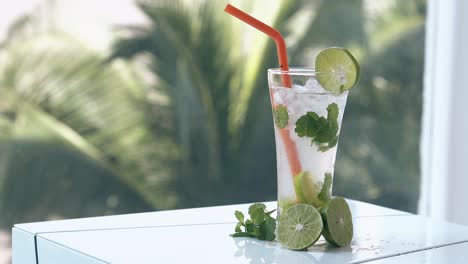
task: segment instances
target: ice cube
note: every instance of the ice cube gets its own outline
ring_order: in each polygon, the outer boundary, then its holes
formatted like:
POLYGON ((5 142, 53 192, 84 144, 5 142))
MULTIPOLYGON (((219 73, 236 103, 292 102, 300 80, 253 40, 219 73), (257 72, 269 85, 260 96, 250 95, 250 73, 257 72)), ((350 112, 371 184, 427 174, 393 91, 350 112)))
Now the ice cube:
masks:
POLYGON ((318 82, 315 78, 310 78, 306 81, 305 88, 305 89, 310 90, 316 90, 317 88, 321 88, 319 83, 318 82))
POLYGON ((305 87, 297 84, 293 84, 292 87, 293 90, 304 90, 305 87))
POLYGON ((306 92, 317 93, 325 93, 327 92, 319 83, 315 78, 309 78, 306 82, 305 86, 303 87, 308 91, 306 92))
POLYGON ((280 91, 274 91, 273 96, 273 97, 275 104, 279 105, 284 104, 284 100, 283 96, 280 91))

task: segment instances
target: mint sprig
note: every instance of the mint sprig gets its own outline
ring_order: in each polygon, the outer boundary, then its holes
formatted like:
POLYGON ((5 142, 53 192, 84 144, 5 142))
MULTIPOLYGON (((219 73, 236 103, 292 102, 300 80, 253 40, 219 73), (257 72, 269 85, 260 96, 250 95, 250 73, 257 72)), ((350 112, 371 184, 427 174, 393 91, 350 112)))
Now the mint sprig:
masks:
POLYGON ((336 146, 338 139, 338 115, 339 111, 338 107, 336 103, 333 103, 327 106, 327 118, 319 117, 317 113, 313 112, 308 112, 297 120, 296 125, 295 131, 299 137, 308 137, 312 139, 310 144, 316 144, 320 152, 321 151, 324 152, 336 146))
POLYGON ((249 213, 251 219, 245 220, 244 214, 239 211, 235 211, 235 216, 238 221, 235 228, 235 233, 230 235, 233 237, 249 237, 256 238, 260 240, 264 240, 271 241, 276 238, 275 234, 276 224, 276 220, 270 215, 276 210, 267 211, 265 205, 261 203, 255 203, 249 207, 248 213, 249 213))

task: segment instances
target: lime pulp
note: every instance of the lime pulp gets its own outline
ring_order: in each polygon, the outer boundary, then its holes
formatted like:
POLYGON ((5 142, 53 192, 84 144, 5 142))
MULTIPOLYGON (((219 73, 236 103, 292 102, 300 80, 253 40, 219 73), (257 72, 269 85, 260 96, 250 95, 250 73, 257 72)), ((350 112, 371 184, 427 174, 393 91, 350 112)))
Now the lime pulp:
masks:
POLYGON ((323 224, 320 214, 314 206, 306 204, 297 204, 284 211, 280 216, 277 230, 278 234, 277 238, 282 245, 293 250, 301 250, 310 246, 318 240, 322 232, 323 224))
POLYGON ((315 69, 318 73, 316 78, 323 88, 335 94, 339 94, 353 87, 357 82, 359 78, 360 68, 358 63, 351 53, 347 49, 336 47, 332 47, 322 51, 317 55, 315 63, 315 69))

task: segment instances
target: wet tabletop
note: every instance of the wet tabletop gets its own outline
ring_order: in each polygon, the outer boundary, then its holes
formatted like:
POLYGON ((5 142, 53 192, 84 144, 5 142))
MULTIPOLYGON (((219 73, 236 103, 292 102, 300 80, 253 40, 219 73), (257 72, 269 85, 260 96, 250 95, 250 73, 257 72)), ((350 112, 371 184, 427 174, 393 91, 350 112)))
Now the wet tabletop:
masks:
MULTIPOLYGON (((440 261, 450 255, 454 261, 450 263, 466 263, 468 248, 468 227, 444 222, 438 222, 423 217, 360 202, 349 201, 354 218, 355 235, 351 247, 337 248, 328 246, 322 239, 306 251, 298 252, 285 249, 276 242, 265 242, 254 239, 229 237, 235 227, 234 209, 246 212, 249 204, 129 215, 17 225, 18 229, 28 233, 35 233, 39 263, 112 263, 365 263, 448 263, 440 261)), ((275 208, 275 203, 267 203, 268 208, 275 208)))

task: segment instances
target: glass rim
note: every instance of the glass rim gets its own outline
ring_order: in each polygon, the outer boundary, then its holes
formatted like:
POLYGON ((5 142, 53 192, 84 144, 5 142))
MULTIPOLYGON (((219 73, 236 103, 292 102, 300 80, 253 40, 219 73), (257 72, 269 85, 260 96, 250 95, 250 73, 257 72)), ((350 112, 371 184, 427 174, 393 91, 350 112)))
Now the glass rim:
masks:
MULTIPOLYGON (((277 76, 288 75, 292 77, 290 78, 296 78, 307 77, 317 79, 317 76, 325 76, 330 74, 331 73, 327 73, 319 72, 315 71, 315 68, 309 67, 291 67, 286 71, 279 68, 270 68, 267 70, 268 74, 268 79, 269 83, 273 82, 273 76, 277 76)), ((338 96, 345 94, 348 94, 349 90, 344 91, 340 94, 336 94, 325 89, 324 88, 324 92, 308 92, 308 94, 321 94, 319 95, 328 94, 338 96)), ((293 90, 290 91, 294 92, 293 90)))
POLYGON ((270 74, 287 75, 308 76, 315 76, 325 74, 323 73, 318 72, 312 67, 290 67, 288 71, 283 70, 280 68, 270 68, 267 70, 270 74))

